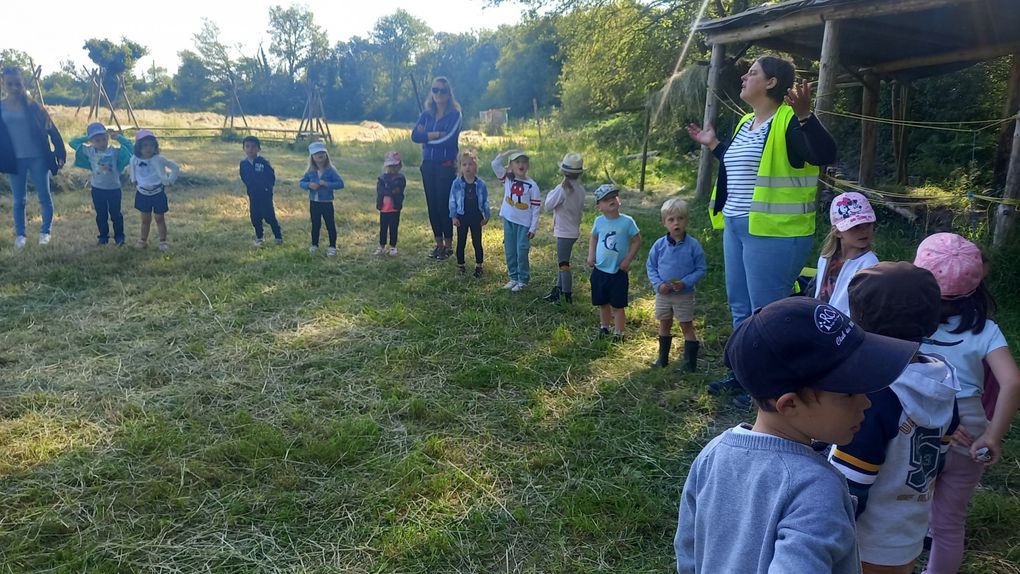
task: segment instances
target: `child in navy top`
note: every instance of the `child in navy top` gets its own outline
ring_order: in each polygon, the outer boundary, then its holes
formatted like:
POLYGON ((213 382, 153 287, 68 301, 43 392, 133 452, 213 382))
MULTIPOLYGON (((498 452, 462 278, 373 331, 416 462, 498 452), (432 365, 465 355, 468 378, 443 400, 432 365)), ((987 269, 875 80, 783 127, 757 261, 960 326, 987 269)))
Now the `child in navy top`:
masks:
POLYGON ((269 161, 260 155, 261 148, 259 138, 249 135, 242 140, 245 155, 245 159, 241 160, 239 168, 241 181, 245 184, 250 202, 250 219, 256 234, 255 245, 262 246, 264 242, 263 220, 270 225, 277 244, 282 244, 283 240, 281 228, 276 217, 273 201, 273 190, 276 180, 275 172, 269 161))
POLYGON ((328 256, 335 256, 337 235, 333 205, 334 195, 334 190, 344 188, 344 183, 340 175, 331 163, 326 146, 323 142, 314 142, 309 145, 309 163, 307 171, 300 181, 300 187, 309 192, 309 206, 312 225, 310 252, 315 253, 318 249, 319 237, 322 223, 325 222, 329 240, 328 256))
POLYGON ((108 219, 112 222, 114 231, 114 241, 119 247, 125 243, 125 237, 121 201, 122 196, 120 174, 130 164, 133 145, 130 140, 119 133, 111 134, 103 124, 99 123, 88 124, 86 135, 72 139, 69 143, 70 147, 75 150, 75 166, 91 170, 90 180, 93 203, 96 210, 96 220, 99 233, 98 238, 98 245, 108 244, 110 231, 108 219), (116 136, 120 146, 112 148, 109 144, 111 135, 116 136))
POLYGON ((383 166, 384 172, 377 178, 377 190, 376 207, 380 214, 379 246, 373 254, 382 255, 386 249, 387 239, 389 239, 389 248, 388 253, 392 256, 397 254, 398 229, 406 184, 405 176, 401 173, 402 159, 398 151, 389 151, 385 153, 383 166))
POLYGON ((684 337, 684 358, 687 371, 695 371, 700 344, 693 324, 694 286, 705 274, 707 268, 704 251, 697 240, 689 235, 686 230, 689 216, 687 201, 675 198, 666 201, 661 208, 662 223, 667 229, 667 234, 657 240, 649 252, 646 264, 646 272, 655 294, 655 317, 659 322, 658 340, 659 344, 658 358, 653 366, 664 367, 668 365, 668 358, 672 340, 671 330, 674 317, 679 321, 684 337))

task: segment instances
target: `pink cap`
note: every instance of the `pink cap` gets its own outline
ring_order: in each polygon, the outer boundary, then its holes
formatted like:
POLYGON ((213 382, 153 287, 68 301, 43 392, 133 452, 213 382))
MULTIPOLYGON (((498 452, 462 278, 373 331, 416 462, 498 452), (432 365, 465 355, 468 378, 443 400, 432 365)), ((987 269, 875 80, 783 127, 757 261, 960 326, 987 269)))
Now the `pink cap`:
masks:
POLYGON ((855 192, 846 192, 835 197, 830 206, 830 221, 841 233, 863 223, 873 223, 877 220, 875 213, 868 199, 862 194, 855 192))
POLYGON ((383 167, 401 165, 402 161, 399 152, 391 150, 385 153, 383 167))
POLYGON ((928 270, 936 277, 943 299, 951 299, 970 295, 976 290, 983 278, 984 272, 981 251, 975 244, 956 234, 950 233, 936 233, 924 239, 918 247, 914 263, 917 266, 928 270))
POLYGON ((135 141, 138 142, 147 137, 151 137, 155 139, 155 136, 153 132, 147 129, 141 129, 136 132, 135 137, 135 141))

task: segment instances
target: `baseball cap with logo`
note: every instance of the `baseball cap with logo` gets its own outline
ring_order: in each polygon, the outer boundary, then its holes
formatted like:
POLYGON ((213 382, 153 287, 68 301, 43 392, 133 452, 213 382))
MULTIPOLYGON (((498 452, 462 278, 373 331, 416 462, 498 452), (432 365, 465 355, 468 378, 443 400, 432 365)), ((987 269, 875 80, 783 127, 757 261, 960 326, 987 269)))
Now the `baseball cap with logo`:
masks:
POLYGON ((975 244, 956 234, 950 233, 936 233, 924 239, 918 247, 914 262, 916 266, 927 269, 932 272, 939 285, 943 299, 951 299, 968 296, 978 288, 984 276, 983 262, 980 250, 975 244))
POLYGON ((846 192, 835 197, 830 206, 830 223, 842 233, 860 224, 876 222, 876 216, 872 206, 865 196, 856 192, 846 192))
POLYGON ((919 348, 919 343, 867 333, 837 309, 817 299, 806 297, 791 297, 777 301, 757 310, 739 325, 726 346, 725 361, 747 393, 758 401, 777 397, 806 388, 837 393, 864 394, 880 390, 890 385, 907 366, 919 348))
POLYGON ((597 203, 613 194, 619 194, 619 189, 613 184, 608 183, 600 185, 594 192, 594 196, 596 204, 597 203))

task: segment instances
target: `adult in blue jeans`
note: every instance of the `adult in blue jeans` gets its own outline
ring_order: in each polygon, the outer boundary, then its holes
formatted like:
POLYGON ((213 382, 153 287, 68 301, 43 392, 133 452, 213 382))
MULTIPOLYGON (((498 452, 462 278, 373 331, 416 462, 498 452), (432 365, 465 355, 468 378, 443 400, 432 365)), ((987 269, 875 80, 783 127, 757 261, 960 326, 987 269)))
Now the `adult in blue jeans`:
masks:
POLYGON ((436 245, 429 258, 441 260, 448 258, 452 252, 453 225, 447 209, 452 185, 457 173, 458 142, 462 124, 461 108, 455 97, 449 79, 439 76, 434 79, 429 94, 424 103, 424 109, 411 133, 411 140, 422 145, 422 156, 421 171, 430 222, 436 245))
MULTIPOLYGON (((789 295, 811 249, 816 219, 816 188, 820 165, 832 163, 836 156, 836 143, 811 110, 811 90, 806 81, 796 85, 793 63, 775 56, 763 56, 757 60, 741 78, 741 98, 754 110, 739 121, 729 144, 722 144, 710 124, 703 128, 691 123, 686 129, 691 138, 710 148, 719 161, 719 169, 710 204, 713 227, 723 229, 724 256, 727 296, 734 328, 755 310, 789 295)), ((739 383, 731 373, 725 378, 709 385, 709 393, 739 389, 739 383)), ((743 394, 736 399, 737 406, 750 406, 750 398, 743 394)))
POLYGON ((39 245, 49 244, 53 210, 52 197, 50 191, 50 174, 55 175, 66 161, 66 149, 59 132, 42 106, 29 98, 21 70, 15 67, 7 67, 2 70, 2 83, 6 96, 0 103, 0 173, 8 173, 12 190, 15 237, 15 248, 22 249, 26 242, 25 218, 28 180, 30 176, 39 198, 42 218, 39 234, 39 245))

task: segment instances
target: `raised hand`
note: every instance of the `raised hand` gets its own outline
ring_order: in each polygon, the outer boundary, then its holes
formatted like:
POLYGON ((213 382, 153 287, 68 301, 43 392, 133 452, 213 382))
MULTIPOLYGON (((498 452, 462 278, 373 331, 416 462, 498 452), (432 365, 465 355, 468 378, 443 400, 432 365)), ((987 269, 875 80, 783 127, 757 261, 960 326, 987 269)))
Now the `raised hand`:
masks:
POLYGON ((809 83, 805 79, 799 84, 795 84, 789 88, 785 98, 786 103, 790 105, 799 119, 803 121, 808 119, 811 114, 811 88, 809 83))
POLYGON ((692 123, 686 127, 689 136, 695 141, 700 144, 708 147, 713 150, 719 143, 714 127, 710 124, 706 124, 704 130, 696 124, 692 123))

